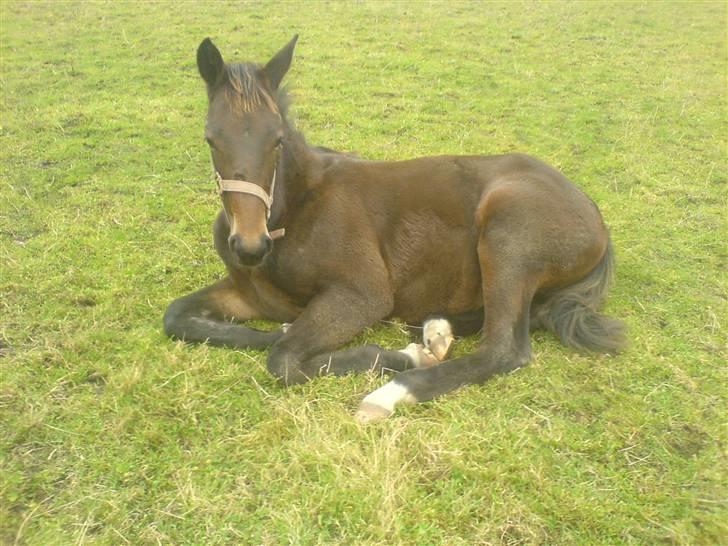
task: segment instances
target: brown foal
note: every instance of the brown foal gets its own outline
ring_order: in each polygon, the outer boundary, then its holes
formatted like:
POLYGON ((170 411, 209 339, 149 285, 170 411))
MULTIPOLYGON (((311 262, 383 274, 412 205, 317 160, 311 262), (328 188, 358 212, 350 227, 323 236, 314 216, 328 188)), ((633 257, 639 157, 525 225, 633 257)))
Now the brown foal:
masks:
MULTIPOLYGON (((608 232, 594 203, 553 167, 524 154, 426 157, 404 161, 370 161, 309 145, 287 120, 287 96, 279 86, 291 63, 296 36, 265 64, 227 64, 209 38, 198 46, 197 62, 209 99, 205 130, 219 184, 222 208, 214 224, 214 244, 229 274, 222 280, 172 302, 164 315, 165 333, 178 339, 235 347, 271 348, 267 360, 268 371, 287 385, 301 383, 319 375, 376 369, 399 372, 392 381, 365 398, 357 415, 364 423, 390 414, 397 403, 425 401, 467 384, 483 382, 494 374, 507 372, 526 364, 530 358, 529 328, 544 328, 555 332, 564 343, 582 349, 615 352, 623 342, 622 323, 597 313, 612 272, 613 256, 608 232), (387 350, 374 345, 336 350, 366 327, 389 316, 417 324, 433 316, 441 318, 429 329, 441 338, 482 332, 482 344, 476 353, 438 363, 423 363, 422 350, 387 350), (246 320, 262 318, 289 323, 289 327, 267 333, 245 326, 246 320)), ((425 339, 438 358, 445 358, 448 351, 425 339)))

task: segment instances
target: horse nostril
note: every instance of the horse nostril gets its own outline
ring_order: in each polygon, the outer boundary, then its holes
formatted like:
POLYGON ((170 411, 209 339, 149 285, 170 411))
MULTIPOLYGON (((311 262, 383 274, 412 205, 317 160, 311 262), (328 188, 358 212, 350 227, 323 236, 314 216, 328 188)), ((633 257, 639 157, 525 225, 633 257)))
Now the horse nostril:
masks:
POLYGON ((261 245, 264 250, 264 254, 270 252, 273 243, 272 238, 268 235, 263 235, 261 238, 262 245, 261 245))
POLYGON ((240 237, 237 233, 229 237, 228 242, 229 247, 231 251, 235 254, 241 254, 243 250, 242 246, 242 242, 240 237))

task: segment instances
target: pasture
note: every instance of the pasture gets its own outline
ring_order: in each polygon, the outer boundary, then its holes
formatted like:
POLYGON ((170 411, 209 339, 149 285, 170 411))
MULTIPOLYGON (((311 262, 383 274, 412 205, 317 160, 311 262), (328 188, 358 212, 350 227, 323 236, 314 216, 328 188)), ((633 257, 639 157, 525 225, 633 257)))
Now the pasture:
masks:
MULTIPOLYGON (((0 544, 716 544, 727 541, 726 330, 728 326, 726 116, 726 3, 494 3, 361 1, 342 3, 2 2, 0 14, 0 544), (390 419, 363 428, 351 417, 362 397, 385 381, 374 374, 320 379, 284 390, 265 372, 265 353, 186 345, 163 336, 160 317, 169 301, 224 275, 211 243, 211 223, 219 207, 202 132, 206 101, 194 54, 201 39, 210 35, 228 60, 265 61, 296 33, 301 34, 289 75, 293 119, 308 141, 380 160, 424 155, 527 152, 559 168, 601 207, 617 252, 617 274, 605 310, 628 323, 630 347, 618 356, 578 354, 543 332, 532 334, 534 358, 527 368, 424 404, 400 409, 390 419)), ((402 324, 393 320, 366 331, 356 340, 400 349, 409 342, 402 324)), ((472 350, 477 338, 457 340, 456 353, 472 350)))

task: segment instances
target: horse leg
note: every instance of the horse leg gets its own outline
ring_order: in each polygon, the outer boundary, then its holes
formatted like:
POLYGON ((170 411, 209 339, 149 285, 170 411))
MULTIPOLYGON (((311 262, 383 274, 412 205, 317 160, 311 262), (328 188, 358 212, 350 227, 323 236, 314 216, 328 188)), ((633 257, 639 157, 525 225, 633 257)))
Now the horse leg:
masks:
POLYGON ((386 351, 374 345, 369 345, 341 351, 330 352, 350 340, 366 327, 391 314, 393 302, 392 297, 380 288, 369 290, 355 290, 342 287, 331 287, 312 300, 279 341, 274 344, 268 356, 268 368, 270 373, 287 385, 304 382, 316 376, 325 374, 340 375, 354 371, 382 368, 377 363, 386 361, 392 370, 402 370, 414 366, 409 356, 401 351, 386 351))
POLYGON ((391 381, 364 398, 357 413, 357 419, 361 422, 370 422, 390 415, 398 403, 414 403, 429 400, 467 384, 481 383, 496 374, 509 372, 524 365, 530 360, 529 315, 530 306, 541 276, 541 271, 514 242, 507 230, 499 230, 492 235, 484 231, 478 246, 478 252, 481 265, 484 305, 484 316, 482 345, 475 353, 444 362, 434 367, 408 370, 398 375, 391 381))
POLYGON ((206 342, 211 345, 241 348, 263 348, 271 345, 284 334, 281 330, 267 332, 253 329, 244 325, 231 322, 231 320, 243 321, 258 318, 263 318, 256 308, 227 277, 221 281, 173 301, 168 307, 163 317, 164 331, 168 336, 190 342, 206 342))

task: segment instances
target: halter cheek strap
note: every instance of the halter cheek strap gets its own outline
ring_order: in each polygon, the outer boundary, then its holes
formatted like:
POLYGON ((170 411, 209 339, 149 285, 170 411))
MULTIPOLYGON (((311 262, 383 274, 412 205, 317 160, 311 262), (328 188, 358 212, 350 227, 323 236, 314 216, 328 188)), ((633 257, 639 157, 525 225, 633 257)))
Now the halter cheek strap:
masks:
MULTIPOLYGON (((219 173, 215 171, 216 180, 219 194, 222 198, 223 192, 233 192, 242 193, 255 196, 263 202, 266 208, 266 220, 270 219, 272 205, 276 179, 276 169, 274 169, 271 185, 271 191, 269 195, 262 187, 247 181, 223 179, 219 173)), ((272 240, 285 236, 285 228, 281 228, 268 233, 272 240)))

